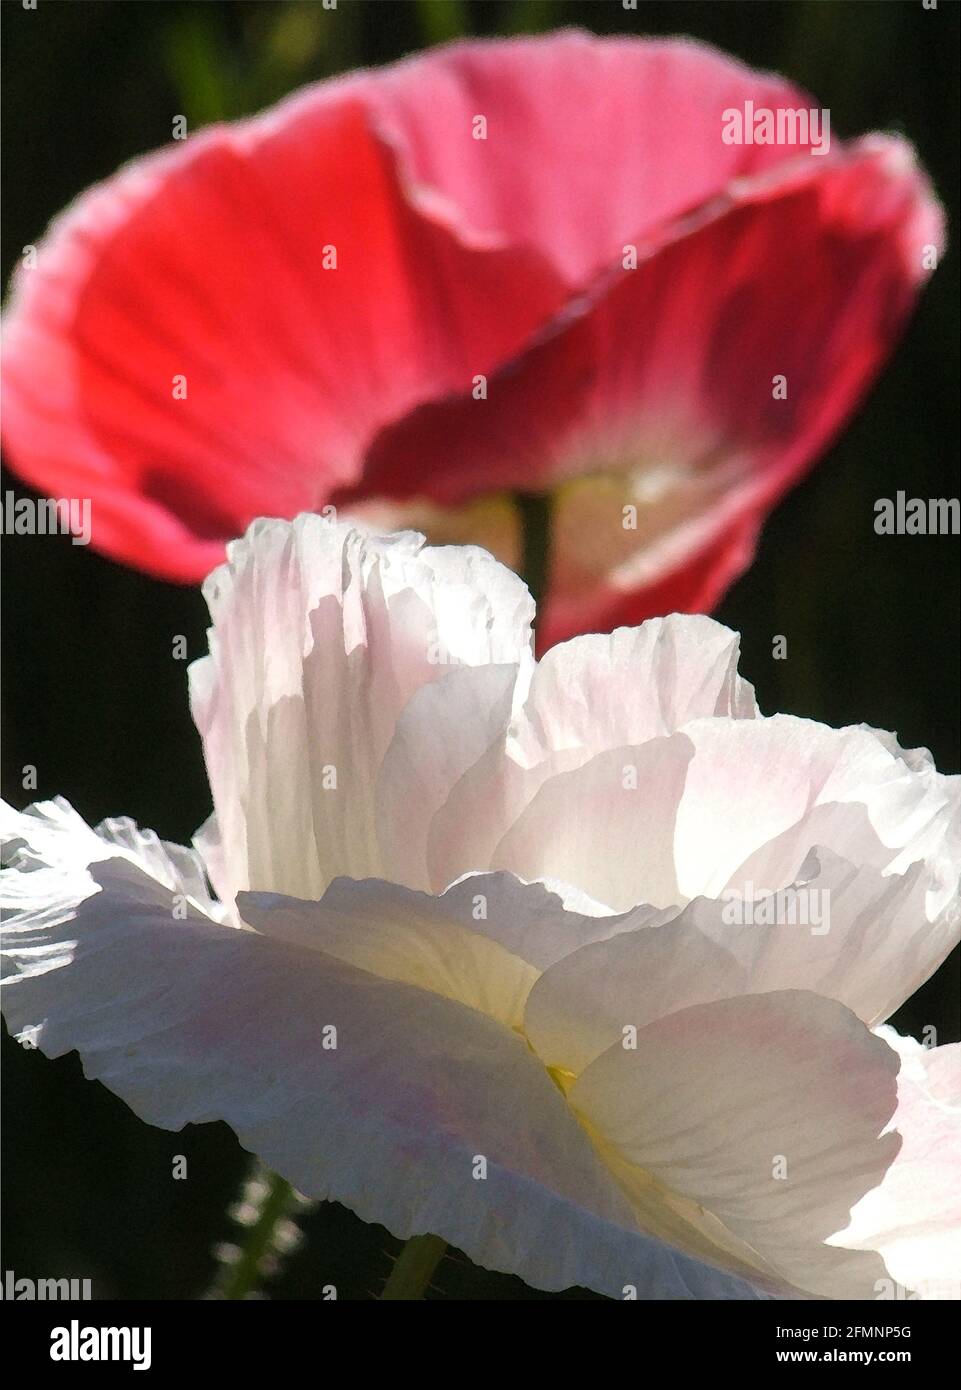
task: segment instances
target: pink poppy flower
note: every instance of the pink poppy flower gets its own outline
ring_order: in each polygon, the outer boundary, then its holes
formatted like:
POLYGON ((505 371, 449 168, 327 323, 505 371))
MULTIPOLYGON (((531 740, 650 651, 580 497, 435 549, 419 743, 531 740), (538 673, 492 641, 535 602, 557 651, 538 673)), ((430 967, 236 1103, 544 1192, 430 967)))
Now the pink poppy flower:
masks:
POLYGON ((139 161, 86 193, 59 219, 16 277, 6 324, 5 433, 13 468, 43 492, 91 498, 95 547, 168 580, 198 581, 253 517, 333 507, 378 528, 415 524, 436 540, 478 541, 515 566, 521 555, 516 493, 551 492, 555 503, 543 643, 673 610, 708 610, 749 561, 764 514, 828 443, 878 371, 943 243, 942 214, 907 142, 879 134, 843 144, 809 98, 779 76, 757 73, 700 44, 558 33, 543 38, 457 44, 379 71, 365 71, 308 88, 260 117, 210 129, 139 161))

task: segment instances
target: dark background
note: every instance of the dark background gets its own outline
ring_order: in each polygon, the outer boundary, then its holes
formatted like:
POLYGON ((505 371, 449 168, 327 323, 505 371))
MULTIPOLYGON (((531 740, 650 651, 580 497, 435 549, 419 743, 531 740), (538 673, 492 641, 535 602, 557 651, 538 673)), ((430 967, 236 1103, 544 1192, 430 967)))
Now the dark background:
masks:
MULTIPOLYGON (((502 0, 498 2, 341 0, 335 13, 313 3, 212 0, 40 0, 36 12, 3 0, 3 279, 61 206, 130 157, 169 140, 173 114, 186 114, 189 126, 254 110, 302 82, 361 64, 378 64, 461 33, 494 34, 584 25, 598 32, 692 34, 796 80, 832 110, 832 134, 897 129, 913 139, 948 210, 951 240, 958 238, 958 5, 948 0, 927 12, 919 0, 710 0, 706 3, 641 3, 634 13, 615 0, 502 0)), ((838 725, 861 722, 898 731, 905 746, 928 745, 941 771, 959 771, 958 538, 875 536, 873 502, 903 489, 912 497, 958 495, 958 254, 951 249, 927 289, 898 351, 864 408, 810 479, 783 503, 766 528, 757 562, 725 600, 718 617, 743 632, 743 668, 767 713, 780 709, 838 725), (787 636, 788 660, 772 661, 772 635, 787 636)), ((16 804, 62 792, 90 822, 122 812, 184 843, 210 810, 201 753, 186 707, 185 663, 171 659, 173 636, 186 635, 190 660, 205 652, 205 611, 199 593, 129 572, 62 537, 4 539, 4 797, 16 804), (38 767, 37 793, 23 793, 21 768, 38 767)), ((204 1292, 215 1269, 210 1249, 232 1231, 224 1215, 248 1162, 225 1125, 198 1126, 174 1135, 145 1126, 99 1084, 84 1081, 75 1055, 52 1063, 3 1036, 4 1267, 23 1277, 91 1276, 96 1297, 189 1298, 204 1292), (189 1181, 172 1181, 171 1158, 188 1157, 189 1181)), ((347 1299, 379 1293, 397 1242, 330 1204, 307 1218, 308 1241, 270 1285, 272 1297, 314 1297, 329 1282, 347 1299)), ((893 1020, 906 1033, 934 1024, 940 1043, 959 1038, 957 953, 893 1020)), ((442 1264, 435 1282, 447 1297, 543 1297, 505 1276, 485 1274, 455 1256, 442 1264)), ((25 490, 5 471, 1 489, 25 490)))

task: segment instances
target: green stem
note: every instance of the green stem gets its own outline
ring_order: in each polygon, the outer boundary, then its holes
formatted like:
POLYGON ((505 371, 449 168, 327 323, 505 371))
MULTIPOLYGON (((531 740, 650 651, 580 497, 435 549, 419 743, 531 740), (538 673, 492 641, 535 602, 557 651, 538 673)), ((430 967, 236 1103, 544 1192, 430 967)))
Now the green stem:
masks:
POLYGON ((270 1174, 268 1180, 268 1190, 254 1223, 250 1228, 242 1245, 239 1257, 231 1268, 224 1285, 223 1297, 228 1300, 242 1300, 257 1285, 261 1261, 270 1248, 276 1226, 293 1204, 295 1194, 290 1184, 276 1174, 270 1174))
POLYGON ((531 494, 517 493, 514 498, 518 511, 521 529, 521 563, 520 574, 526 583, 539 610, 545 598, 549 579, 550 561, 551 501, 550 494, 531 494))
POLYGON ((422 1299, 431 1277, 447 1250, 447 1243, 439 1237, 428 1234, 411 1237, 406 1243, 397 1259, 381 1296, 381 1300, 417 1300, 422 1299))

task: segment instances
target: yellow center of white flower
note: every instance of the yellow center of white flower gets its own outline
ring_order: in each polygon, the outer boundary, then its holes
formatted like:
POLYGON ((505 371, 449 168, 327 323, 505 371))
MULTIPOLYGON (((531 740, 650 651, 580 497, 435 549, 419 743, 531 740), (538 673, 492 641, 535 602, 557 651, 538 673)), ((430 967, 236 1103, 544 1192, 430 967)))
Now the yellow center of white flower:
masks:
POLYGON ((563 1095, 566 1096, 576 1080, 575 1074, 571 1071, 565 1068, 558 1066, 548 1066, 546 1069, 551 1078, 558 1087, 563 1095))

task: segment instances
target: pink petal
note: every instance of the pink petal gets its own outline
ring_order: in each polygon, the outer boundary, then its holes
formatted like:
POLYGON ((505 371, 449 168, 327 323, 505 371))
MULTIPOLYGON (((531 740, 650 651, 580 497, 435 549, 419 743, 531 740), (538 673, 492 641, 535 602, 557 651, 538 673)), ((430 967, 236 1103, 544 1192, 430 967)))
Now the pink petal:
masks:
POLYGON ((638 269, 610 271, 526 351, 489 381, 486 401, 466 393, 420 407, 381 433, 368 452, 362 486, 347 496, 404 498, 426 493, 436 504, 459 506, 483 487, 549 490, 572 478, 556 501, 552 583, 542 647, 594 626, 635 622, 670 609, 689 611, 711 605, 750 561, 758 526, 774 502, 813 462, 861 399, 903 326, 922 278, 924 251, 944 242, 940 212, 904 141, 873 136, 824 161, 802 158, 781 171, 738 184, 695 216, 664 225, 638 242, 638 269), (774 398, 774 376, 786 377, 787 397, 774 398), (624 507, 636 506, 636 528, 624 527, 624 507))
MULTIPOLYGON (((265 116, 203 134, 133 165, 79 199, 40 245, 37 267, 19 272, 6 325, 6 444, 15 469, 38 489, 93 500, 93 544, 115 557, 171 579, 196 580, 222 558, 222 543, 259 515, 427 500, 448 509, 500 488, 537 489, 578 477, 588 491, 561 495, 542 647, 582 630, 710 607, 749 561, 764 514, 825 446, 878 370, 923 278, 921 248, 942 245, 941 215, 904 142, 877 137, 815 158, 805 147, 723 143, 724 112, 750 101, 773 110, 812 106, 792 85, 687 41, 602 40, 566 31, 543 38, 455 45, 394 67, 310 87, 265 116), (788 376, 788 399, 771 400, 773 374, 788 376), (622 527, 623 505, 639 505, 638 530, 622 527), (638 270, 622 270, 623 250, 637 246, 638 270), (488 378, 488 399, 473 399, 477 375, 488 378), (323 268, 327 247, 337 247, 337 270, 323 268), (186 378, 187 399, 172 396, 177 377, 186 378), (476 116, 487 121, 486 139, 474 139, 476 116)), ((468 519, 462 539, 485 539, 468 519)))
POLYGON ((490 43, 459 43, 383 71, 370 94, 372 103, 407 158, 415 178, 449 198, 470 226, 534 248, 549 258, 571 287, 578 288, 602 267, 620 259, 625 238, 639 236, 709 200, 733 179, 773 167, 808 147, 722 143, 723 112, 750 100, 770 109, 811 107, 811 100, 783 77, 751 70, 716 50, 689 40, 601 39, 570 29, 545 37, 490 43), (478 115, 486 119, 486 139, 474 139, 473 122, 478 115))
POLYGON ((223 557, 223 541, 241 532, 252 518, 320 508, 335 486, 357 479, 361 449, 373 431, 423 399, 465 386, 515 351, 560 300, 564 288, 540 255, 457 229, 448 210, 414 190, 387 141, 374 131, 357 82, 315 88, 256 121, 211 129, 185 144, 138 161, 86 194, 58 220, 38 249, 37 265, 19 270, 5 322, 4 378, 5 440, 13 465, 29 483, 52 494, 91 497, 95 546, 162 577, 195 581, 223 557), (324 268, 325 247, 336 247, 337 268, 324 268))

